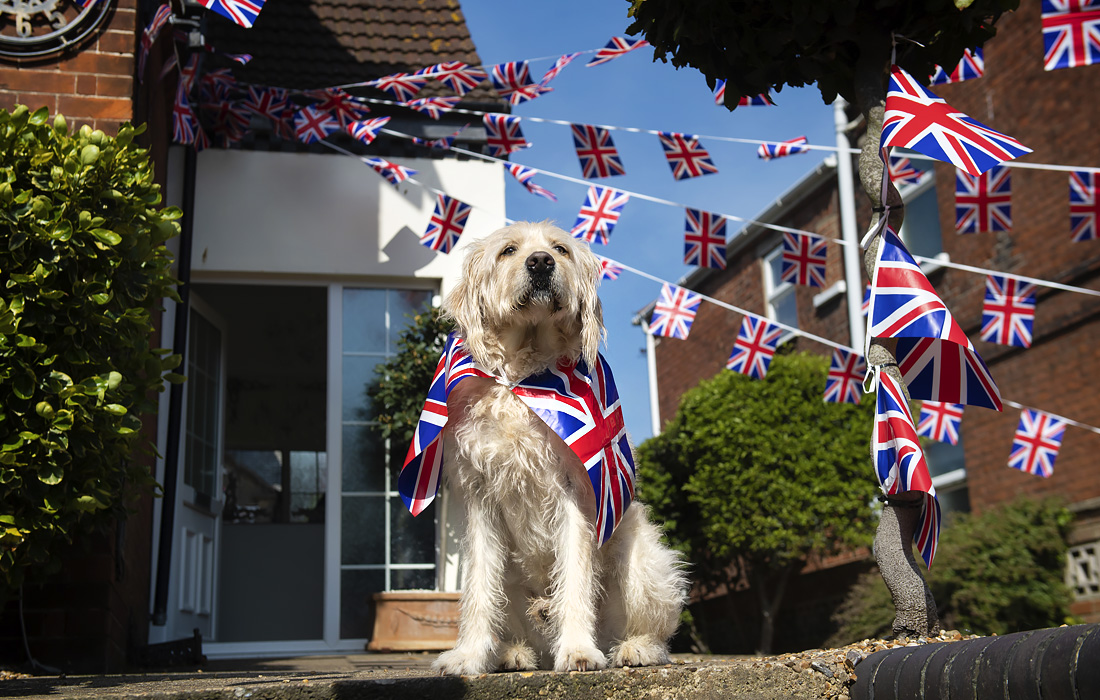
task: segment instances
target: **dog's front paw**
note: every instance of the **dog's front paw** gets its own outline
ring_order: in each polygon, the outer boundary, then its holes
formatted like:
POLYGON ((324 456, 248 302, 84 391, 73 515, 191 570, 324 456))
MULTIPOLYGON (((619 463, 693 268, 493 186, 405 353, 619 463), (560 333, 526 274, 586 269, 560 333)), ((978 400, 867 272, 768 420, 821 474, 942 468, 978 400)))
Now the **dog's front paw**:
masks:
POLYGON ((647 635, 628 638, 612 650, 611 665, 615 667, 633 667, 657 665, 662 665, 670 663, 668 652, 664 644, 647 635))
POLYGON ((594 671, 607 667, 607 660, 604 654, 594 646, 563 646, 555 657, 555 671, 594 671))
POLYGON ((538 661, 535 652, 528 646, 521 642, 514 642, 509 644, 505 645, 500 655, 499 668, 506 670, 536 670, 538 667, 538 661))
POLYGON ((441 654, 432 664, 432 670, 445 675, 477 675, 495 670, 489 656, 479 653, 471 653, 459 648, 454 648, 441 654))

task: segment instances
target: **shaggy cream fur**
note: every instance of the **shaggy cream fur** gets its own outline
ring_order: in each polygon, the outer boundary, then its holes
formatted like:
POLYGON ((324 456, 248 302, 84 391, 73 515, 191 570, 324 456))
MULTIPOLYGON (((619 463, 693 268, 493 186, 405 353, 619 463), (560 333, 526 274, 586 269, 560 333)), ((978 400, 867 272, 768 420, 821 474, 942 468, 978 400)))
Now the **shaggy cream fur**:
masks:
POLYGON ((498 380, 471 378, 458 383, 448 399, 449 421, 444 431, 446 463, 442 471, 450 489, 465 504, 467 523, 462 543, 464 568, 458 639, 455 648, 440 655, 433 667, 444 674, 467 674, 548 667, 563 671, 668 663, 667 642, 676 629, 688 586, 680 558, 659 542, 660 532, 648 519, 646 506, 636 501, 628 509, 611 539, 599 549, 591 516, 595 511, 591 485, 582 463, 554 432, 507 388, 556 364, 562 357, 594 363, 604 331, 597 289, 601 265, 587 245, 548 223, 517 223, 502 229, 471 245, 464 263, 462 279, 445 301, 443 310, 453 318, 475 361, 498 380))

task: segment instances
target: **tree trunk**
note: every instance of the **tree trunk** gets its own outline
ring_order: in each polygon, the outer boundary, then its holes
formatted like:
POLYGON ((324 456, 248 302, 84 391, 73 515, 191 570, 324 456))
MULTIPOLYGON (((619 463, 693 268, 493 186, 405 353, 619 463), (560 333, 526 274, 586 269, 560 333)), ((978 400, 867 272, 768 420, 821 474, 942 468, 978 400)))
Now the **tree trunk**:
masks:
POLYGON ((791 573, 796 565, 792 563, 785 566, 778 572, 775 582, 775 591, 769 596, 768 588, 772 577, 768 576, 767 569, 754 567, 752 571, 752 585, 756 590, 760 606, 762 619, 760 636, 757 647, 757 655, 770 655, 773 649, 776 619, 785 593, 785 589, 791 573))
MULTIPOLYGON (((920 513, 922 492, 909 491, 892 496, 884 506, 874 544, 874 553, 882 576, 891 594, 895 609, 894 636, 916 636, 933 634, 939 631, 939 621, 935 601, 912 555, 913 536, 920 513)), ((880 207, 884 166, 879 156, 880 139, 885 109, 885 84, 890 62, 889 57, 867 52, 856 67, 855 84, 857 103, 865 118, 866 132, 859 159, 859 175, 863 189, 875 208, 880 207)), ((895 359, 896 340, 890 339, 872 339, 866 360, 869 366, 880 366, 898 382, 908 403, 909 395, 895 359)), ((899 232, 904 215, 901 196, 891 182, 888 186, 887 201, 891 208, 889 226, 899 232)), ((873 278, 881 237, 876 237, 869 245, 864 258, 864 263, 869 279, 873 278)), ((871 224, 876 224, 881 213, 873 212, 871 224)))

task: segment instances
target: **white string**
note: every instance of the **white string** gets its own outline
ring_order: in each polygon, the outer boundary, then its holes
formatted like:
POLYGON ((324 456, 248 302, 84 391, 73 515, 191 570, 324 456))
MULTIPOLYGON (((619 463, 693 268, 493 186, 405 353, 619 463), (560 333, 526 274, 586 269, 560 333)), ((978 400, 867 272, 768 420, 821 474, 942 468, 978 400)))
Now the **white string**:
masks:
POLYGON ((1002 403, 1022 410, 1027 409, 1038 411, 1066 423, 1095 433, 1100 435, 1100 428, 1099 428, 1070 419, 1060 415, 1032 407, 1023 405, 1013 401, 1002 399, 1002 403))

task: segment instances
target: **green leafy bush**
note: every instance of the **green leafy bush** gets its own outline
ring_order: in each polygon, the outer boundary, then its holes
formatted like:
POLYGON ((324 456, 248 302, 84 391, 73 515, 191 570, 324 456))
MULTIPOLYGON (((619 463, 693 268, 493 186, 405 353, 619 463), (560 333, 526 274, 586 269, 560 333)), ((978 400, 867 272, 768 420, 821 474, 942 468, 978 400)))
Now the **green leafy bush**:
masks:
MULTIPOLYGON (((946 629, 968 630, 980 634, 999 634, 1066 624, 1072 596, 1064 581, 1067 536, 1073 515, 1056 500, 1037 501, 1022 497, 1010 503, 983 511, 980 515, 957 514, 943 530, 936 558, 926 577, 939 607, 940 620, 946 629)), ((890 594, 876 569, 862 577, 833 618, 839 629, 829 643, 838 645, 890 633, 893 616, 890 594)))
POLYGON ((179 359, 149 345, 154 331, 150 314, 165 296, 176 297, 170 272, 171 256, 163 243, 178 232, 179 209, 157 207, 162 199, 146 152, 132 143, 141 130, 124 124, 115 138, 85 126, 73 135, 60 115, 50 123, 46 108, 32 113, 24 106, 0 113, 0 458, 0 589, 19 585, 28 566, 43 575, 56 566, 58 544, 125 514, 128 488, 151 486, 149 470, 131 459, 140 444, 140 414, 155 408, 155 393, 179 359))

